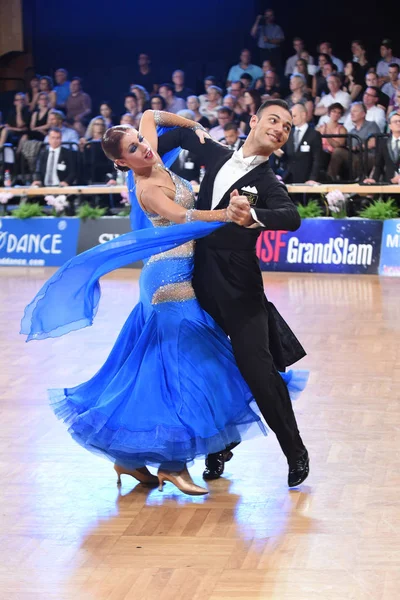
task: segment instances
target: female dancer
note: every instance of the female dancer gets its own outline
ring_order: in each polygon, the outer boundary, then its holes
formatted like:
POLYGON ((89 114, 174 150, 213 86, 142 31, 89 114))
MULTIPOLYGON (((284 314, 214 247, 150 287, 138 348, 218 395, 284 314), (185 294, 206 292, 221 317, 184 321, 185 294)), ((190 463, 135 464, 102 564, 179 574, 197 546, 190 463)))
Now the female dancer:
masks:
POLYGON ((228 338, 197 302, 191 283, 195 237, 204 236, 227 222, 227 210, 194 211, 194 197, 188 184, 164 167, 158 154, 156 125, 192 127, 204 142, 204 132, 197 123, 172 114, 146 111, 138 131, 129 126, 115 126, 104 134, 103 147, 106 154, 122 170, 132 169, 135 175, 137 197, 150 227, 118 238, 72 259, 49 280, 26 310, 21 332, 29 334, 29 340, 62 334, 91 323, 99 300, 98 279, 102 274, 139 258, 148 258, 140 278, 141 300, 127 320, 105 364, 91 380, 75 388, 50 391, 56 414, 70 425, 69 431, 76 440, 89 450, 102 453, 113 460, 118 476, 128 474, 145 483, 156 483, 156 478, 147 470, 146 465, 157 465, 160 490, 164 481, 170 481, 186 494, 204 494, 209 491, 194 484, 185 465, 198 456, 220 451, 241 439, 241 434, 256 422, 263 429, 258 416, 250 409, 251 394, 236 365, 228 338), (59 311, 49 310, 57 302, 59 311))

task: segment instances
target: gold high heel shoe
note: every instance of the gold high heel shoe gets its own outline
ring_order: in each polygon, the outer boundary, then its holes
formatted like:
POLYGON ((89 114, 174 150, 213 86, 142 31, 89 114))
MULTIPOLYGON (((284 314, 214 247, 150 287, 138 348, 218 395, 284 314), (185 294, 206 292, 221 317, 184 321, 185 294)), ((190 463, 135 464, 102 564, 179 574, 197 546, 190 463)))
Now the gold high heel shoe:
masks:
POLYGON ((121 486, 121 474, 129 475, 136 479, 141 483, 149 485, 158 485, 159 481, 157 477, 151 474, 147 467, 142 467, 134 470, 130 470, 123 467, 117 464, 114 464, 114 469, 118 476, 117 485, 121 486))
POLYGON ((178 472, 167 472, 160 469, 158 471, 159 491, 163 491, 163 483, 168 481, 174 484, 178 489, 186 494, 191 495, 203 495, 209 493, 208 489, 197 486, 193 481, 188 471, 186 465, 183 470, 178 472))

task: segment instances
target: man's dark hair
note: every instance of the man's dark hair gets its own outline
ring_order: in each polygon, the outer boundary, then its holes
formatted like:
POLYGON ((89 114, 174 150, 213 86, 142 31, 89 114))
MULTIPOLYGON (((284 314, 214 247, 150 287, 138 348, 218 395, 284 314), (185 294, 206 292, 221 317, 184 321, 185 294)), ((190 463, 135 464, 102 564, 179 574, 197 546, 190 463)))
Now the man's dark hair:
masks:
POLYGON ((213 76, 214 75, 210 75, 205 77, 204 77, 203 81, 211 81, 216 84, 217 82, 217 77, 213 76))
POLYGON ((50 114, 54 114, 55 115, 63 121, 66 119, 65 115, 61 110, 55 109, 51 109, 50 112, 50 114))
POLYGON ((381 46, 384 46, 388 49, 392 50, 393 48, 393 44, 392 40, 388 39, 385 39, 381 42, 381 46))
POLYGON ((368 88, 374 90, 376 94, 378 99, 380 98, 380 95, 381 91, 379 87, 373 86, 368 86, 368 88))
POLYGON ((230 108, 226 106, 222 106, 217 109, 218 116, 219 115, 222 113, 227 114, 231 117, 233 116, 233 110, 230 108))
POLYGON ((169 83, 163 83, 159 85, 159 89, 162 89, 160 88, 165 87, 172 92, 174 92, 175 91, 173 85, 169 83))
POLYGON ((304 45, 304 40, 301 38, 297 36, 293 38, 293 42, 298 41, 302 42, 304 45))
POLYGON ((223 126, 224 131, 238 131, 238 127, 236 123, 232 122, 230 122, 223 126))
POLYGON ((390 63, 389 66, 389 68, 396 68, 399 73, 400 71, 400 65, 396 63, 390 63))
POLYGON ((48 131, 49 135, 50 133, 51 132, 55 132, 61 135, 59 136, 62 136, 62 130, 60 128, 56 127, 50 127, 48 131))
POLYGON ((130 93, 125 94, 124 98, 124 102, 127 98, 133 98, 137 103, 137 97, 134 93, 130 92, 130 93))
POLYGON ((363 41, 358 39, 354 39, 356 40, 352 40, 352 44, 356 44, 360 46, 360 49, 361 47, 364 51, 366 48, 366 47, 363 41))
POLYGON ((330 114, 332 110, 340 110, 343 117, 345 110, 342 104, 338 102, 334 102, 336 103, 332 103, 328 108, 328 114, 330 114))
POLYGON ((82 78, 78 76, 75 76, 71 78, 71 82, 74 81, 78 81, 82 86, 82 78))
POLYGON ((243 82, 239 80, 234 80, 236 81, 233 81, 232 80, 231 85, 235 84, 239 84, 242 90, 244 87, 244 86, 243 82))
POLYGON ((400 112, 397 110, 392 111, 389 115, 388 120, 389 125, 391 123, 391 119, 395 116, 400 116, 400 112))
POLYGON ((267 108, 271 106, 278 106, 287 111, 291 117, 290 109, 286 101, 281 99, 270 99, 263 102, 263 103, 258 110, 256 114, 257 118, 260 119, 262 112, 267 108))
POLYGON ((240 79, 244 79, 250 82, 250 84, 253 80, 253 78, 250 74, 246 73, 243 73, 240 77, 240 79))

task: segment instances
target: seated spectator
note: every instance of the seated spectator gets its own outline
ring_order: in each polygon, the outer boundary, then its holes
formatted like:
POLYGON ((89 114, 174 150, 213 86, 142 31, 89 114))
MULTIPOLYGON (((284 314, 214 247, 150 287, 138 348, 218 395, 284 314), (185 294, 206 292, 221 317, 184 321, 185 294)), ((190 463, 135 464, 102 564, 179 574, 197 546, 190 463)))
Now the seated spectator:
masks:
MULTIPOLYGON (((285 76, 289 77, 297 69, 295 69, 298 58, 301 58, 301 54, 304 50, 304 43, 302 39, 296 36, 293 40, 293 47, 295 51, 294 55, 287 59, 284 72, 285 76)), ((312 56, 309 55, 309 63, 312 64, 314 63, 312 56)))
POLYGON ((150 106, 151 110, 165 110, 166 108, 166 103, 163 97, 157 94, 155 94, 151 97, 150 102, 150 106))
POLYGON ((322 160, 322 167, 326 172, 330 161, 331 155, 336 148, 344 147, 346 144, 346 138, 323 138, 324 135, 344 134, 348 133, 344 126, 339 123, 340 119, 342 119, 345 112, 343 106, 339 103, 334 103, 329 106, 328 111, 329 121, 316 128, 322 136, 322 147, 323 151, 322 160))
POLYGON ((321 125, 329 120, 328 111, 329 106, 334 103, 340 103, 344 108, 347 113, 351 103, 351 98, 349 93, 341 90, 341 83, 340 76, 336 74, 331 74, 328 78, 328 88, 330 93, 322 97, 320 101, 316 105, 313 115, 321 117, 318 124, 321 125))
POLYGON ((324 41, 326 42, 321 42, 319 46, 319 53, 327 54, 330 58, 333 63, 336 67, 336 71, 339 73, 343 73, 344 69, 344 64, 342 60, 334 56, 331 43, 324 41))
MULTIPOLYGON (((65 116, 63 112, 55 109, 50 110, 48 122, 50 128, 55 128, 61 131, 62 144, 63 146, 72 150, 77 151, 78 149, 79 138, 76 130, 65 126, 65 116)), ((49 139, 48 134, 44 141, 45 144, 49 143, 49 139)))
POLYGON ((76 175, 76 161, 71 152, 62 146, 62 134, 60 129, 56 128, 50 128, 48 136, 49 147, 40 153, 32 186, 68 186, 74 183, 76 175))
POLYGON ((308 72, 309 75, 314 76, 318 69, 317 65, 313 64, 313 62, 311 62, 312 58, 307 50, 303 49, 300 54, 300 58, 305 60, 307 64, 307 68, 308 72))
POLYGON ((357 62, 361 67, 364 76, 371 70, 372 66, 368 61, 366 53, 366 49, 364 43, 360 40, 353 40, 351 45, 351 49, 353 56, 353 62, 357 62))
POLYGON ((391 133, 390 138, 381 139, 378 143, 374 169, 371 177, 363 181, 366 183, 376 183, 381 180, 388 183, 400 184, 400 112, 393 112, 389 118, 389 129, 391 133))
POLYGON ((19 92, 14 95, 14 107, 9 112, 6 119, 5 126, 2 130, 0 136, 0 149, 6 143, 10 143, 17 147, 19 152, 22 142, 26 140, 29 129, 31 115, 28 107, 26 104, 26 98, 24 93, 19 92))
POLYGON ((308 93, 312 93, 312 83, 313 79, 308 70, 308 65, 307 61, 303 58, 299 58, 296 62, 294 74, 298 74, 303 76, 306 82, 306 87, 305 91, 308 93))
POLYGON ((92 104, 90 96, 82 90, 81 78, 75 77, 71 79, 70 88, 70 94, 66 102, 67 120, 77 132, 81 136, 83 136, 87 125, 92 108, 92 104))
POLYGON ((379 86, 379 81, 378 77, 376 73, 371 71, 366 74, 365 79, 365 88, 369 87, 373 87, 379 89, 379 95, 378 106, 382 108, 385 112, 388 108, 389 104, 389 99, 387 95, 383 93, 379 86))
POLYGON ((29 84, 30 88, 26 95, 26 99, 30 112, 33 112, 38 102, 38 95, 40 91, 39 89, 40 75, 34 75, 30 80, 29 84))
POLYGON ((312 96, 319 100, 324 94, 328 94, 329 90, 327 86, 327 78, 330 74, 334 73, 334 67, 333 63, 330 58, 327 54, 318 54, 318 69, 313 77, 312 86, 312 96))
POLYGON ((130 87, 130 93, 133 93, 135 95, 137 102, 137 112, 141 115, 144 111, 149 101, 150 96, 147 91, 143 86, 136 84, 132 84, 130 87))
POLYGON ((363 94, 364 80, 363 73, 361 67, 359 63, 350 61, 346 63, 344 72, 345 76, 343 90, 350 94, 351 100, 352 102, 357 101, 361 101, 363 94))
POLYGON ((70 94, 70 83, 68 80, 68 73, 64 68, 60 68, 55 71, 55 76, 56 86, 54 87, 54 91, 56 95, 56 107, 60 109, 64 109, 66 105, 66 102, 70 94))
POLYGON ((210 129, 209 133, 212 138, 218 141, 224 139, 224 126, 228 123, 232 122, 233 118, 233 110, 223 106, 218 109, 218 125, 210 129))
POLYGON ((239 130, 236 123, 227 123, 224 127, 224 143, 232 150, 236 151, 241 148, 244 143, 244 138, 241 138, 239 130))
POLYGON ((101 103, 99 113, 100 111, 100 114, 105 120, 107 128, 113 127, 112 126, 116 123, 111 104, 107 101, 105 101, 101 103))
POLYGON ((243 84, 245 90, 251 89, 253 86, 253 78, 247 73, 243 73, 245 74, 241 75, 240 80, 243 84))
POLYGON ((351 117, 351 123, 346 128, 350 134, 356 135, 362 141, 362 147, 360 147, 355 139, 351 139, 351 156, 349 156, 349 149, 342 147, 336 147, 332 154, 328 170, 328 174, 335 182, 342 174, 343 168, 349 164, 349 160, 352 159, 353 177, 357 175, 357 179, 361 175, 362 163, 362 154, 366 143, 368 146, 368 169, 372 169, 374 157, 372 151, 375 146, 375 138, 368 139, 371 135, 380 133, 379 128, 376 123, 366 119, 367 110, 363 103, 356 102, 351 105, 350 113, 351 117))
POLYGON ((240 119, 243 112, 243 109, 241 105, 237 100, 232 94, 226 94, 223 99, 223 106, 230 108, 233 112, 233 121, 239 128, 240 119))
POLYGON ((130 92, 124 96, 124 109, 135 117, 139 114, 137 98, 135 94, 130 92))
POLYGON ((228 93, 236 98, 237 101, 240 105, 243 98, 243 96, 245 89, 244 84, 239 80, 237 81, 233 81, 228 89, 228 93))
POLYGON ((193 112, 194 116, 193 120, 197 122, 207 129, 211 128, 210 127, 210 123, 208 119, 203 115, 199 111, 200 106, 200 102, 198 97, 194 95, 189 95, 186 101, 187 108, 193 112))
POLYGON ((285 99, 288 104, 289 108, 291 108, 296 104, 300 103, 304 105, 306 110, 307 118, 307 122, 311 122, 313 115, 313 104, 312 99, 310 94, 305 91, 306 83, 304 77, 300 75, 293 74, 290 78, 290 86, 291 94, 287 97, 285 99))
POLYGON ((44 141, 50 126, 49 122, 50 108, 49 95, 45 92, 40 92, 38 96, 37 108, 31 115, 29 139, 40 141, 44 141))
POLYGON ((287 170, 284 178, 285 182, 294 183, 306 183, 312 185, 318 181, 321 164, 322 153, 321 136, 319 132, 309 126, 307 122, 307 110, 303 104, 294 104, 291 109, 293 120, 293 127, 290 133, 288 140, 283 149, 287 163, 287 170))
POLYGON ((222 89, 217 86, 213 85, 209 86, 207 94, 207 101, 204 105, 200 106, 199 110, 202 115, 208 118, 208 119, 212 127, 216 123, 218 114, 218 109, 222 103, 222 89))
POLYGON ((217 85, 217 78, 211 75, 205 77, 204 81, 204 85, 205 93, 200 95, 199 98, 200 102, 200 106, 202 106, 207 103, 207 94, 209 87, 213 85, 217 85))
POLYGON ((281 98, 282 94, 282 90, 278 83, 278 79, 276 73, 273 71, 267 71, 264 75, 264 79, 257 81, 255 90, 258 90, 261 95, 265 95, 271 98, 281 98))
POLYGON ((257 39, 257 46, 259 50, 260 61, 268 59, 274 61, 274 64, 280 68, 281 60, 281 45, 284 41, 284 34, 282 28, 275 23, 275 15, 273 9, 268 8, 264 11, 264 15, 258 15, 250 33, 252 37, 257 39))
POLYGON ((151 66, 151 60, 149 56, 145 53, 141 53, 138 57, 138 68, 134 74, 133 80, 136 84, 140 85, 146 89, 149 94, 157 93, 158 79, 157 75, 153 70, 151 66))
POLYGON ((271 60, 264 60, 262 63, 262 68, 264 76, 268 71, 272 71, 275 72, 276 70, 275 66, 274 65, 271 60))
POLYGON ((246 90, 243 97, 244 101, 245 110, 242 114, 240 118, 240 129, 245 136, 249 135, 250 129, 250 121, 252 116, 256 114, 262 103, 260 92, 256 90, 246 90))
MULTIPOLYGON (((375 122, 382 133, 385 131, 386 125, 386 116, 385 112, 381 107, 377 106, 379 99, 379 88, 372 87, 368 87, 365 92, 363 96, 363 103, 366 108, 366 121, 371 122, 375 122)), ((351 129, 350 123, 351 117, 349 116, 345 119, 344 125, 348 131, 351 129)))
POLYGON ((91 136, 89 139, 81 138, 80 148, 83 153, 84 163, 84 175, 85 183, 90 184, 97 183, 101 184, 105 183, 108 185, 115 185, 117 173, 113 163, 107 158, 102 150, 101 143, 104 134, 106 130, 106 124, 104 119, 100 115, 92 120, 91 136))
POLYGON ((389 97, 391 100, 393 97, 400 88, 400 81, 399 76, 400 68, 399 64, 395 63, 390 63, 388 71, 389 81, 382 86, 381 91, 389 97))
POLYGON ((183 98, 186 102, 187 97, 194 94, 193 90, 185 86, 185 74, 183 70, 175 70, 172 74, 172 81, 174 85, 174 92, 176 97, 183 98))
POLYGON ((107 129, 107 124, 105 120, 102 115, 98 115, 91 120, 85 133, 85 137, 80 139, 80 144, 84 144, 89 141, 94 140, 100 140, 107 129))
POLYGON ((388 119, 391 113, 392 115, 392 112, 399 112, 400 110, 400 90, 396 92, 396 93, 392 99, 390 100, 389 105, 387 111, 387 117, 388 119))
POLYGON ((53 88, 54 88, 53 81, 51 77, 47 76, 41 76, 39 83, 39 92, 44 92, 48 94, 49 100, 49 104, 51 108, 55 108, 56 104, 56 93, 53 88))
POLYGON ((391 40, 386 39, 381 42, 380 50, 381 60, 377 63, 376 70, 377 75, 380 79, 380 84, 382 84, 389 81, 389 66, 394 63, 395 63, 400 65, 400 58, 394 57, 393 54, 393 48, 391 40))
MULTIPOLYGON (((124 125, 126 124, 135 127, 136 121, 135 116, 130 113, 126 113, 122 115, 120 119, 120 125, 124 125)), ((153 109, 156 110, 158 109, 153 109)))
POLYGON ((228 74, 226 85, 228 87, 234 81, 240 80, 241 76, 245 73, 251 76, 253 80, 263 77, 263 73, 262 68, 258 66, 251 63, 251 52, 247 49, 243 49, 240 55, 240 60, 238 64, 231 67, 228 74))
POLYGON ((173 86, 168 83, 162 83, 159 88, 159 93, 164 99, 166 103, 166 111, 177 114, 181 110, 183 110, 186 108, 186 103, 183 98, 179 98, 175 95, 173 86))

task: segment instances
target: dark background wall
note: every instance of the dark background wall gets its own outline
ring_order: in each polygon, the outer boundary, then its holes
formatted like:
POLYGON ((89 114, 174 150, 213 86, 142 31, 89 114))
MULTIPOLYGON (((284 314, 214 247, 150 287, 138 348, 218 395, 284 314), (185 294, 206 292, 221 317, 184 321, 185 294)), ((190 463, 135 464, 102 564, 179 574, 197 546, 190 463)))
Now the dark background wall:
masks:
MULTIPOLYGON (((85 79, 85 90, 92 94, 96 104, 102 99, 111 99, 118 113, 122 109, 119 100, 132 81, 139 51, 149 53, 161 79, 169 80, 173 68, 183 68, 187 74, 187 84, 192 87, 200 87, 203 76, 210 72, 225 77, 228 67, 236 61, 241 48, 252 44, 249 32, 256 15, 266 4, 257 0, 233 0, 227 1, 209 0, 193 3, 188 0, 150 1, 120 0, 104 3, 80 0, 26 0, 29 4, 32 46, 36 69, 40 74, 50 73, 59 66, 64 66, 71 74, 79 74, 85 79)), ((336 54, 345 59, 350 56, 350 40, 356 38, 364 39, 370 49, 371 58, 375 61, 378 55, 380 41, 384 37, 391 37, 395 43, 396 54, 400 54, 400 44, 397 40, 398 30, 399 3, 383 2, 379 4, 357 0, 309 0, 305 2, 271 2, 267 5, 275 8, 277 21, 284 29, 286 36, 284 55, 292 54, 291 39, 295 34, 303 37, 311 54, 315 54, 316 44, 324 38, 331 40, 336 54)))

